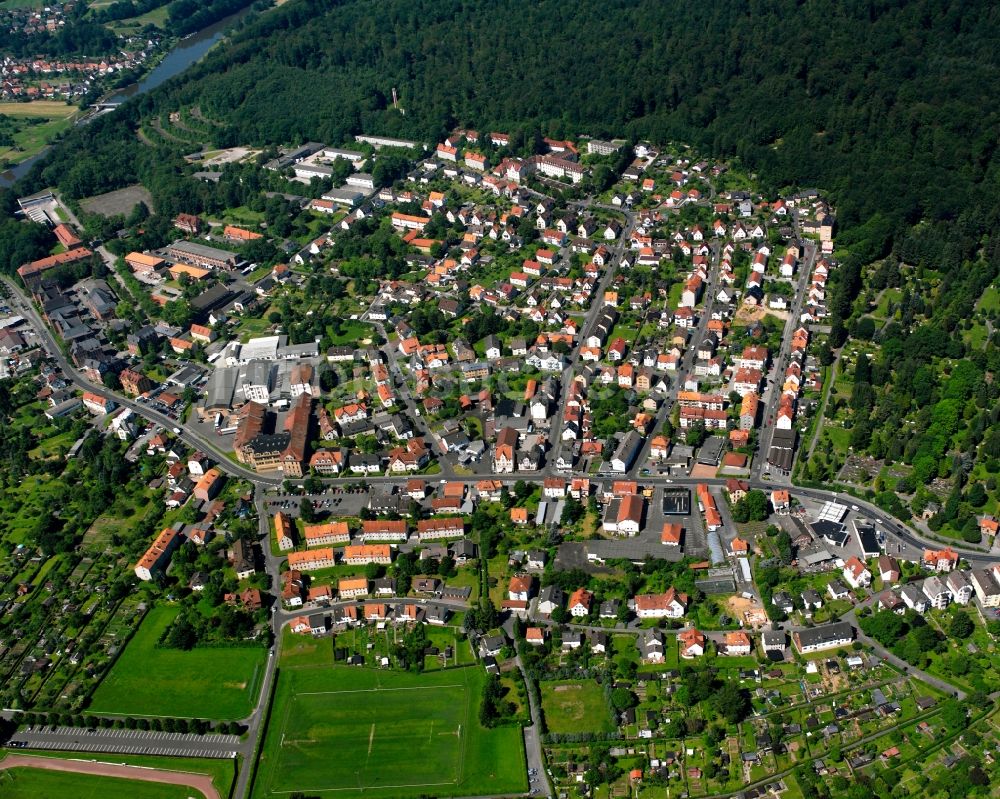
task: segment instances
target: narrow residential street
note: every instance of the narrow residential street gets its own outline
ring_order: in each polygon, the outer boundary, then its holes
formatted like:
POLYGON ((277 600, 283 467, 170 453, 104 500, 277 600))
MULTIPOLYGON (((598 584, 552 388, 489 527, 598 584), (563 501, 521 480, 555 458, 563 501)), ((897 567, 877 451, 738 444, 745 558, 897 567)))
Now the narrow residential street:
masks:
POLYGON ((791 485, 790 476, 786 478, 773 475, 765 475, 764 470, 775 427, 775 416, 781 396, 785 370, 788 365, 791 353, 791 344, 794 332, 799 326, 807 288, 813 270, 817 253, 815 243, 807 240, 805 244, 806 256, 799 265, 799 271, 796 286, 796 292, 785 323, 779 352, 773 356, 769 381, 762 400, 763 408, 757 450, 751 471, 751 479, 755 481, 766 480, 780 486, 791 485))
POLYGON ((916 677, 946 694, 962 699, 966 699, 966 692, 943 680, 914 667, 892 653, 872 638, 866 635, 859 625, 856 614, 856 608, 841 616, 841 620, 849 622, 856 630, 857 640, 870 647, 880 657, 904 673, 916 677))

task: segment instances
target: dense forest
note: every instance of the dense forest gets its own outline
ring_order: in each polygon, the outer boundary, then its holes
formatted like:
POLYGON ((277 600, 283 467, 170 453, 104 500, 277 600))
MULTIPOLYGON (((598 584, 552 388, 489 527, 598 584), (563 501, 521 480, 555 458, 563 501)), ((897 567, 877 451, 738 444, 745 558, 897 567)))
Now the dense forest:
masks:
POLYGON ((196 102, 230 123, 232 139, 259 143, 300 139, 337 140, 361 129, 419 135, 432 142, 455 123, 503 129, 540 125, 550 136, 631 134, 660 141, 676 137, 714 152, 739 154, 772 187, 813 181, 834 194, 844 222, 855 225, 876 214, 914 222, 923 217, 951 219, 982 200, 997 143, 997 50, 1000 9, 987 3, 911 2, 724 2, 700 5, 682 2, 500 2, 496 0, 394 0, 372 3, 298 0, 261 18, 158 99, 159 103, 196 102), (391 88, 397 87, 406 116, 391 110, 391 88))

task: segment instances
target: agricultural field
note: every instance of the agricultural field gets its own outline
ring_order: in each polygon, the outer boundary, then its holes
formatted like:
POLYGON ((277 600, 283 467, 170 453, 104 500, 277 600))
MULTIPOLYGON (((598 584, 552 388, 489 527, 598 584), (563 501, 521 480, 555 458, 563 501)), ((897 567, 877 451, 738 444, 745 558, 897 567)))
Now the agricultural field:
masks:
POLYGON ((587 681, 547 681, 539 684, 543 710, 548 731, 554 733, 609 732, 615 730, 613 724, 603 688, 591 679, 587 681))
POLYGON ((251 712, 263 672, 266 652, 263 648, 201 648, 185 651, 155 647, 157 642, 179 612, 177 607, 157 606, 151 610, 109 674, 95 692, 89 709, 97 714, 190 717, 230 720, 244 718, 251 712))
POLYGON ((524 755, 520 728, 512 726, 486 730, 478 723, 479 699, 486 677, 477 667, 456 668, 423 675, 355 667, 306 665, 313 660, 304 649, 300 649, 280 675, 254 790, 254 797, 282 796, 293 790, 316 793, 336 792, 339 796, 404 797, 432 793, 439 796, 518 792, 525 789, 524 755))

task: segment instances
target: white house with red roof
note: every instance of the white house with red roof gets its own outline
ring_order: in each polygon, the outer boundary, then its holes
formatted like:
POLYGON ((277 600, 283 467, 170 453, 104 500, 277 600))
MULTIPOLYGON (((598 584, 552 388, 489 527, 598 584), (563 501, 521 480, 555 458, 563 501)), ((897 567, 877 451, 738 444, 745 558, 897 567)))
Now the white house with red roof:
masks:
POLYGON ((854 589, 868 587, 871 583, 872 575, 863 562, 857 556, 852 556, 845 564, 843 570, 843 576, 846 582, 854 589))

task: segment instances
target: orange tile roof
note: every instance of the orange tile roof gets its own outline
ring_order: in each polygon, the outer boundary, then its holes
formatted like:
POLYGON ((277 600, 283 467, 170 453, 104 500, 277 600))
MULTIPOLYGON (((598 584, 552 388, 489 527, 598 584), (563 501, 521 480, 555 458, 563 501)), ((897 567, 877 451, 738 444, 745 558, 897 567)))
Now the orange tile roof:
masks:
POLYGON ((661 535, 661 542, 665 544, 679 544, 681 539, 683 527, 679 524, 671 523, 664 523, 661 535))
POLYGON ((321 539, 330 536, 342 536, 349 535, 349 528, 346 522, 341 521, 315 525, 306 525, 303 529, 304 537, 307 543, 313 540, 321 539))

